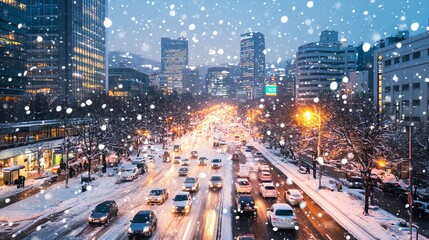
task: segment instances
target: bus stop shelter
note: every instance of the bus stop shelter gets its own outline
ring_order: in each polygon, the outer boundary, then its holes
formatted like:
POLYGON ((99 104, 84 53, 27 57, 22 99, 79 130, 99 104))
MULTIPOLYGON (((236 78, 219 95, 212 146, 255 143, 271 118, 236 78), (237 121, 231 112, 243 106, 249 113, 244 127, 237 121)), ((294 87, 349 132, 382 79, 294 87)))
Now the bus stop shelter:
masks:
POLYGON ((13 185, 15 180, 20 176, 20 172, 18 172, 22 169, 26 169, 24 165, 17 165, 15 166, 3 168, 3 172, 4 180, 5 185, 13 185))

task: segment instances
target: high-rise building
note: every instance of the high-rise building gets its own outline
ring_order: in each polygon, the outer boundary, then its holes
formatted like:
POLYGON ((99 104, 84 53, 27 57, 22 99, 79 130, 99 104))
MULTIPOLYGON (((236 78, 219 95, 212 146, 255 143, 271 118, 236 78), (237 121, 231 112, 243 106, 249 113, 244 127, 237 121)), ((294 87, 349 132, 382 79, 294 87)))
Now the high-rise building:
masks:
POLYGON ((194 66, 186 66, 183 70, 183 90, 184 92, 188 92, 194 95, 201 94, 202 90, 200 82, 199 71, 198 67, 194 66))
POLYGON ((326 95, 334 94, 335 86, 341 86, 341 82, 344 77, 348 75, 351 70, 355 69, 356 59, 355 48, 345 42, 338 41, 338 32, 334 31, 323 31, 320 36, 320 41, 307 44, 299 47, 296 56, 295 65, 296 63, 296 92, 295 96, 297 101, 304 102, 313 101, 314 98, 326 95), (335 83, 331 86, 334 81, 335 83))
POLYGON ((11 101, 23 96, 25 92, 26 78, 25 64, 26 56, 26 44, 27 40, 26 35, 27 28, 25 23, 26 21, 26 6, 24 1, 18 0, 16 1, 0 1, 0 81, 0 100, 5 101, 11 101))
POLYGON ((232 83, 232 80, 229 75, 229 68, 227 67, 210 67, 207 74, 206 81, 207 91, 209 95, 210 96, 217 97, 221 97, 228 98, 229 96, 232 83))
POLYGON ((173 39, 169 38, 161 38, 161 73, 167 77, 167 78, 171 78, 171 89, 169 89, 165 92, 170 92, 175 91, 179 94, 183 92, 183 70, 188 64, 188 40, 184 38, 173 39))
POLYGON ((265 63, 265 38, 263 34, 259 32, 249 32, 241 35, 240 48, 240 64, 242 72, 241 78, 239 84, 237 91, 237 97, 241 99, 253 99, 262 98, 264 94, 265 63))
POLYGON ((29 82, 27 89, 27 93, 46 93, 52 95, 64 96, 68 99, 79 99, 90 93, 99 93, 106 91, 106 76, 105 45, 106 31, 103 24, 106 14, 106 0, 100 0, 85 1, 81 0, 69 1, 49 0, 28 0, 27 11, 27 18, 29 43, 27 63, 29 82))

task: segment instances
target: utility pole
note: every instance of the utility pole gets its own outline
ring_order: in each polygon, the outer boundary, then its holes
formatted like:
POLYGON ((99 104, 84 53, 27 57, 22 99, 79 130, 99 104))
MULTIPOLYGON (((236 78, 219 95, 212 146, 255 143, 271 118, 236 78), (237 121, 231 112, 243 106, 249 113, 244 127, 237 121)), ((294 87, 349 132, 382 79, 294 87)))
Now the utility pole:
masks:
POLYGON ((409 141, 409 153, 408 151, 409 157, 408 155, 409 159, 409 193, 408 197, 409 209, 409 225, 410 233, 409 231, 410 236, 410 240, 412 240, 412 228, 413 224, 412 221, 413 217, 412 207, 413 202, 412 185, 412 141, 412 125, 410 125, 409 128, 409 137, 408 135, 409 141))

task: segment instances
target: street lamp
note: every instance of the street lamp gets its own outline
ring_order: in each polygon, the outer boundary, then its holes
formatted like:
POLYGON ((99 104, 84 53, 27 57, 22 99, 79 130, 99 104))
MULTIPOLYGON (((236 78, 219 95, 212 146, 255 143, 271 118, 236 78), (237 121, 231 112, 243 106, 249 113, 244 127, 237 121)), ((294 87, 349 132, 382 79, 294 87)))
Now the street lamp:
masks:
POLYGON ((318 121, 317 120, 318 132, 317 151, 317 160, 319 164, 319 189, 323 188, 322 187, 321 182, 322 176, 322 172, 323 158, 321 155, 320 150, 321 132, 321 123, 322 125, 321 116, 318 114, 313 112, 307 111, 303 113, 305 120, 310 121, 313 116, 317 117, 318 121))

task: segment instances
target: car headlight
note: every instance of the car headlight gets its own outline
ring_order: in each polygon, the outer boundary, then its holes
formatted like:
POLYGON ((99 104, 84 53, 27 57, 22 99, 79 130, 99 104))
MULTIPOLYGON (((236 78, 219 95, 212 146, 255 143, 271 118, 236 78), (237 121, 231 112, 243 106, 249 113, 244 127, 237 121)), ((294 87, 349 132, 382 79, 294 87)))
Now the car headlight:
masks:
POLYGON ((132 233, 133 232, 130 226, 128 229, 128 233, 132 233))
POLYGON ((102 221, 103 221, 107 219, 107 216, 104 216, 99 219, 102 221))
POLYGON ((211 183, 208 185, 211 187, 215 186, 211 183))
POLYGON ((182 190, 185 190, 186 188, 186 186, 182 186, 182 190))
POLYGON ((145 228, 144 226, 143 232, 148 232, 150 229, 149 225, 148 227, 147 225, 145 228))
POLYGON ((88 221, 92 221, 94 219, 91 217, 92 216, 88 217, 88 221))
POLYGON ((144 198, 147 200, 149 200, 149 197, 144 198))
POLYGON ((191 190, 192 188, 192 190, 196 190, 196 186, 192 186, 191 190))

